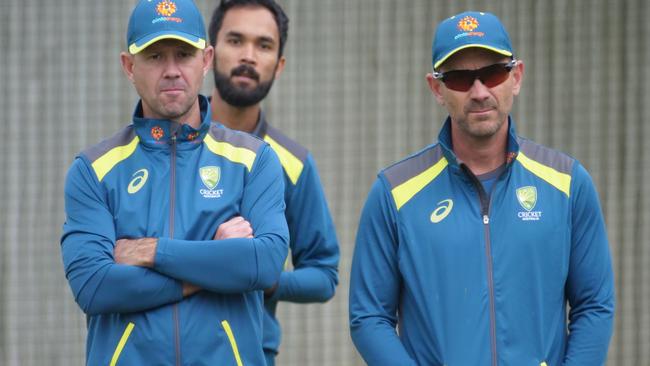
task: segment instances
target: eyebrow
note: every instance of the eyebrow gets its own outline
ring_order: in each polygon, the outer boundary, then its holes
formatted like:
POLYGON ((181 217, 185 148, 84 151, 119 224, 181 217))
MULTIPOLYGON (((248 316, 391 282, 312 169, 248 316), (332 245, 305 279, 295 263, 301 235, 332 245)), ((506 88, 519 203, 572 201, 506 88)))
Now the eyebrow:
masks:
MULTIPOLYGON (((258 41, 267 42, 272 44, 276 44, 276 40, 272 37, 266 36, 254 36, 255 40, 258 41)), ((246 37, 243 33, 236 31, 228 31, 224 36, 229 37, 246 38, 246 37)))

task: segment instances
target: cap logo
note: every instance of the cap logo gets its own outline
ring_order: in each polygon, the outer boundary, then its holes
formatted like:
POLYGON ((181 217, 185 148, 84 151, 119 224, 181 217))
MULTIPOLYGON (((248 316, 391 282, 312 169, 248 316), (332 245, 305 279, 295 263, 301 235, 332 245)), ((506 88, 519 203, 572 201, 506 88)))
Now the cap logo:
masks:
POLYGON ((168 17, 172 15, 176 12, 176 5, 174 2, 165 0, 160 2, 156 5, 156 10, 159 15, 168 17))
POLYGON ((466 16, 460 20, 457 25, 459 30, 467 32, 470 32, 477 28, 479 24, 477 19, 471 16, 466 16))
POLYGON ((484 32, 477 32, 473 31, 480 25, 477 19, 471 16, 466 16, 460 20, 457 24, 458 29, 463 32, 458 34, 454 38, 455 40, 464 37, 473 36, 482 37, 485 35, 484 32))

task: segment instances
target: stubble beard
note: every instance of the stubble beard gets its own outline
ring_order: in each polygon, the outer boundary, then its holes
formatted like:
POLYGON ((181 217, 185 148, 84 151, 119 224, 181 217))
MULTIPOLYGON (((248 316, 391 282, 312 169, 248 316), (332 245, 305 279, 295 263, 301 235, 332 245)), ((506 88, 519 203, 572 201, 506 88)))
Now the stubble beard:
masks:
POLYGON ((476 139, 486 139, 492 137, 499 131, 500 131, 508 116, 501 112, 492 102, 487 105, 483 106, 468 105, 464 110, 464 118, 459 118, 457 122, 459 129, 469 136, 476 139), (496 117, 490 117, 492 116, 484 117, 472 118, 470 111, 474 108, 482 109, 486 107, 494 108, 493 111, 496 111, 496 117))

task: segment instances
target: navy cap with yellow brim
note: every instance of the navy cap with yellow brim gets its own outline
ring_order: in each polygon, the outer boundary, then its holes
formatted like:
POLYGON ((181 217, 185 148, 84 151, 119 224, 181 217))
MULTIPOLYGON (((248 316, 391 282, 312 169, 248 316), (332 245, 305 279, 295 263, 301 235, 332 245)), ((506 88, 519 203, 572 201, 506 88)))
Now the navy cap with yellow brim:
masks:
POLYGON ((176 39, 187 43, 199 49, 204 49, 206 45, 206 36, 204 23, 201 13, 192 0, 141 0, 134 9, 129 20, 127 35, 127 44, 129 53, 136 54, 155 42, 165 39, 176 39))
POLYGON ((513 53, 511 42, 508 34, 504 27, 498 18, 491 13, 479 12, 464 12, 446 19, 439 24, 436 30, 432 47, 432 59, 434 71, 436 70, 449 58, 456 53, 467 48, 483 48, 505 56, 512 57, 513 53))

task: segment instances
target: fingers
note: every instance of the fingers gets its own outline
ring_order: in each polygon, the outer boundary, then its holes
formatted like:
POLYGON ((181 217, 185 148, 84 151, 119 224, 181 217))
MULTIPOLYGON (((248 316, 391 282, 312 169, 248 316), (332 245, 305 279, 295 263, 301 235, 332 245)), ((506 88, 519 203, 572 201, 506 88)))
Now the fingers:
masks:
POLYGON ((221 224, 218 228, 213 239, 216 240, 220 240, 232 238, 253 238, 253 231, 251 226, 249 222, 240 216, 237 216, 221 224))
POLYGON ((197 286, 187 282, 183 282, 182 287, 183 293, 183 297, 191 296, 192 295, 197 292, 201 290, 201 288, 197 286))

